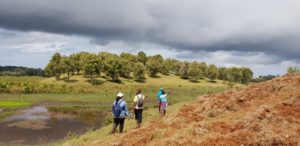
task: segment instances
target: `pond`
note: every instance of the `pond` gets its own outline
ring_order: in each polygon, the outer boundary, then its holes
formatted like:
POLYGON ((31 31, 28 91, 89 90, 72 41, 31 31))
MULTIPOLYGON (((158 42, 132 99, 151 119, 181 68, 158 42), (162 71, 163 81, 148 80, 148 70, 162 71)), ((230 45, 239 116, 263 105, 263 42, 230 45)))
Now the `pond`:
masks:
POLYGON ((104 113, 98 117, 93 117, 92 120, 89 118, 76 118, 75 116, 50 112, 48 111, 47 107, 43 106, 36 106, 18 111, 13 115, 6 118, 0 122, 0 144, 12 144, 33 145, 50 143, 59 140, 66 138, 67 136, 78 135, 82 134, 88 130, 100 128, 104 118, 104 113))

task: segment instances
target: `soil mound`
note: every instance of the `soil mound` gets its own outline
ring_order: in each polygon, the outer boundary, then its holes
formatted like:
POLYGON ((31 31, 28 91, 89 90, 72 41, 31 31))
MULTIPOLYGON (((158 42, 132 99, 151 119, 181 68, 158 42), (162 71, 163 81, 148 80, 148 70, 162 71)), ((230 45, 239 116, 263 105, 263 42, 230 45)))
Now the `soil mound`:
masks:
POLYGON ((130 131, 120 137, 120 141, 116 145, 128 145, 132 146, 149 145, 239 145, 300 145, 300 75, 287 75, 262 83, 252 84, 242 89, 234 91, 228 91, 224 93, 201 96, 196 101, 181 108, 176 115, 169 116, 162 119, 157 119, 141 129, 130 131))

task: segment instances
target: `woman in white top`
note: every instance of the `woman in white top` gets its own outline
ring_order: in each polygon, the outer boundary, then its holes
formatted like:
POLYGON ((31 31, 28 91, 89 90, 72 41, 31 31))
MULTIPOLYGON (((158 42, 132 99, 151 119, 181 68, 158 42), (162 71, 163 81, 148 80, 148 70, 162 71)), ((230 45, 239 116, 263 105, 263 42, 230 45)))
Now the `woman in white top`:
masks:
POLYGON ((134 104, 135 102, 134 106, 135 120, 136 118, 137 127, 135 128, 139 128, 141 127, 142 119, 142 115, 144 103, 145 97, 143 94, 142 96, 141 89, 137 89, 136 94, 136 96, 134 98, 134 104))

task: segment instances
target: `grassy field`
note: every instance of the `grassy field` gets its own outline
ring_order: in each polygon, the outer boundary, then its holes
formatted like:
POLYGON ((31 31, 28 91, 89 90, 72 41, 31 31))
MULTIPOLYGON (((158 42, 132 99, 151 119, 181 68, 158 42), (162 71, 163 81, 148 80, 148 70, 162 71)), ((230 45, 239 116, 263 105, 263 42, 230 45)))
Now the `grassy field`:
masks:
POLYGON ((31 105, 31 102, 17 101, 0 101, 0 107, 21 107, 19 106, 23 107, 21 106, 27 106, 31 105))
POLYGON ((26 101, 31 102, 34 104, 45 101, 64 102, 73 102, 92 103, 99 102, 104 103, 111 102, 115 97, 118 92, 124 92, 126 100, 131 101, 135 94, 136 89, 140 88, 147 97, 150 103, 155 101, 156 92, 162 87, 167 91, 173 91, 169 98, 171 103, 175 103, 193 98, 199 95, 211 93, 220 92, 227 88, 227 82, 217 80, 215 83, 210 82, 204 79, 197 82, 190 82, 189 80, 185 80, 173 75, 166 76, 161 74, 158 78, 151 78, 147 77, 144 83, 140 83, 129 79, 122 79, 122 83, 116 83, 108 81, 104 76, 97 78, 102 84, 94 85, 89 82, 89 79, 81 76, 72 76, 69 81, 63 80, 56 81, 54 78, 30 77, 14 77, 0 76, 0 91, 4 91, 0 95, 0 101, 26 101))
MULTIPOLYGON (((169 105, 171 105, 169 110, 172 114, 181 104, 194 100, 199 95, 221 92, 228 88, 228 82, 218 80, 215 82, 210 82, 205 79, 200 80, 197 82, 192 82, 173 75, 166 76, 161 74, 159 77, 153 78, 147 77, 144 83, 136 82, 130 79, 122 79, 121 83, 110 82, 105 76, 99 77, 96 79, 99 84, 96 85, 89 82, 89 78, 85 78, 81 76, 73 76, 68 80, 61 80, 57 81, 53 78, 31 77, 8 77, 0 76, 0 108, 4 109, 4 111, 0 112, 0 120, 12 114, 17 110, 25 106, 46 105, 49 111, 68 114, 73 114, 77 116, 84 115, 89 112, 92 115, 97 114, 101 111, 109 111, 117 93, 122 91, 125 95, 125 98, 131 111, 136 89, 142 89, 143 94, 147 96, 145 102, 146 111, 144 116, 146 121, 158 116, 156 105, 156 93, 160 88, 164 88, 167 92, 172 91, 168 97, 169 105)), ((67 136, 73 140, 67 142, 71 145, 83 143, 87 141, 87 139, 107 139, 107 142, 114 136, 108 135, 107 134, 111 127, 111 124, 96 131, 92 131, 85 134, 79 138, 73 135, 67 136)), ((134 124, 134 120, 127 120, 125 130, 133 129, 134 124)))
POLYGON ((114 93, 120 91, 127 92, 130 90, 134 90, 137 88, 143 88, 141 89, 151 88, 155 87, 157 91, 160 87, 169 88, 184 87, 182 88, 203 87, 207 88, 212 87, 227 87, 227 82, 218 80, 214 83, 210 82, 205 79, 200 80, 197 82, 192 82, 188 80, 181 79, 180 77, 172 75, 161 75, 155 78, 147 77, 144 83, 137 82, 130 79, 121 78, 121 83, 111 82, 106 76, 102 76, 95 79, 97 84, 91 84, 89 78, 85 78, 81 76, 71 76, 69 80, 60 80, 58 81, 53 78, 31 77, 20 77, 0 76, 0 93, 19 94, 29 94, 52 93, 98 93, 108 95, 113 92, 114 93))

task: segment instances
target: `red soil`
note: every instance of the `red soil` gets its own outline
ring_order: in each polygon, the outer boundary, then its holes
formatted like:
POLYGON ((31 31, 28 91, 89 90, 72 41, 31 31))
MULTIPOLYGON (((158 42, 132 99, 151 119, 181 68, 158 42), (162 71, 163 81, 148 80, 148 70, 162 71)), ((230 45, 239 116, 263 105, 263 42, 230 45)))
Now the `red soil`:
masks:
POLYGON ((119 145, 139 146, 144 145, 222 145, 226 146, 255 145, 300 145, 300 75, 286 75, 286 76, 274 79, 270 81, 262 83, 250 85, 242 90, 202 96, 198 98, 196 102, 184 106, 179 110, 177 115, 154 121, 141 129, 130 131, 122 136, 119 145))

